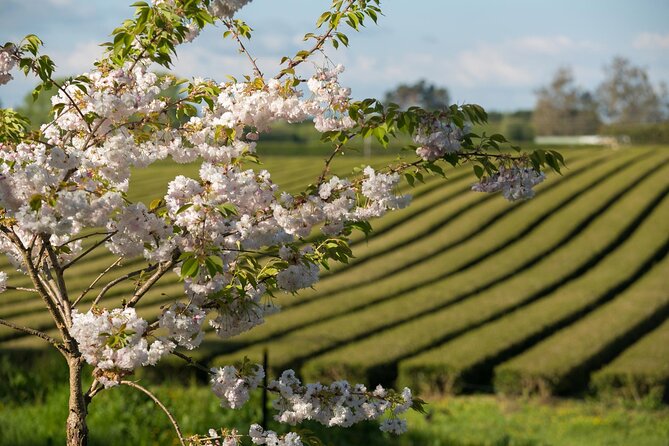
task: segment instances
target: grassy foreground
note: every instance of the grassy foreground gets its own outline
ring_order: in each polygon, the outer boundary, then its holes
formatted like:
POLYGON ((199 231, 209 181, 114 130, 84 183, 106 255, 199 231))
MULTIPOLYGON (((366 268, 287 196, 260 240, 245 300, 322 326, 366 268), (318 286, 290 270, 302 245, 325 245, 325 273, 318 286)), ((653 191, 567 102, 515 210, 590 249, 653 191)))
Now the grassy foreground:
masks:
MULTIPOLYGON (((588 401, 562 400, 545 403, 534 400, 506 399, 490 396, 468 396, 453 398, 430 404, 428 417, 410 414, 410 432, 401 438, 394 438, 380 432, 374 424, 367 424, 354 429, 328 429, 313 425, 307 426, 327 445, 406 446, 543 445, 625 445, 664 446, 669 444, 669 408, 626 407, 622 405, 588 401)), ((91 432, 91 445, 110 446, 115 445, 152 446, 178 445, 166 417, 143 395, 133 389, 125 387, 108 390, 97 396, 90 408, 89 425, 91 432)), ((57 388, 42 401, 29 404, 0 403, 0 446, 20 446, 59 445, 64 443, 64 424, 67 408, 65 388, 57 388)), ((259 401, 255 399, 243 410, 235 412, 219 408, 216 399, 207 387, 197 386, 165 385, 154 390, 173 411, 186 433, 205 432, 211 427, 244 427, 260 419, 259 401)), ((279 429, 275 422, 270 428, 279 429)))

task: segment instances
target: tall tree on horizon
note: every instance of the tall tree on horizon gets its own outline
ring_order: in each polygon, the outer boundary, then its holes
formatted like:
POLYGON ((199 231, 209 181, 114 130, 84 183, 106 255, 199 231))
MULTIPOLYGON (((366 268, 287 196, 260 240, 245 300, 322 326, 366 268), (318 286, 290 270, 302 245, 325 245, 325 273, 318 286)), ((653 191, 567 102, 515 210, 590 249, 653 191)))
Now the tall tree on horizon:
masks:
POLYGON ((401 84, 394 89, 385 93, 385 103, 396 103, 403 109, 416 106, 429 110, 437 110, 447 108, 450 104, 450 96, 448 90, 443 87, 439 87, 431 83, 428 83, 424 78, 413 84, 401 84))
POLYGON ((656 89, 650 81, 646 68, 633 65, 628 59, 621 57, 615 57, 610 65, 604 67, 606 77, 596 90, 596 94, 602 116, 611 123, 622 124, 655 123, 667 118, 667 113, 663 109, 667 100, 666 88, 660 87, 656 89))
POLYGON ((533 124, 538 135, 580 135, 596 133, 601 123, 597 110, 597 104, 592 94, 575 85, 575 81, 572 70, 567 67, 561 67, 557 71, 549 85, 541 88, 536 92, 537 100, 533 116, 533 124))

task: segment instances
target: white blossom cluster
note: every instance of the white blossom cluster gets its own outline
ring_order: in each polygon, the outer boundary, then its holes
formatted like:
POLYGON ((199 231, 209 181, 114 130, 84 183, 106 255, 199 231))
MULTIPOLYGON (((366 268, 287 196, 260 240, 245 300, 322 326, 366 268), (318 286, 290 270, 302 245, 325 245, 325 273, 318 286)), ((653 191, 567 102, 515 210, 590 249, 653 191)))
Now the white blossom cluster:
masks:
MULTIPOLYGON (((123 124, 133 116, 156 112, 166 104, 157 96, 171 82, 161 81, 142 64, 132 67, 106 71, 99 69, 87 74, 88 84, 82 89, 71 83, 64 86, 64 91, 52 98, 53 103, 60 108, 54 121, 42 127, 44 143, 5 144, 0 153, 0 204, 7 217, 15 220, 14 232, 25 242, 34 234, 49 234, 51 246, 57 247, 67 243, 68 251, 58 250, 61 261, 75 256, 81 251, 81 242, 70 243, 84 228, 108 226, 112 230, 121 230, 108 245, 122 255, 135 255, 144 251, 149 259, 158 260, 166 257, 167 246, 162 252, 153 253, 159 248, 159 241, 170 233, 166 225, 149 216, 140 207, 127 205, 123 197, 128 188, 131 167, 144 167, 157 160, 164 158, 176 149, 171 132, 158 132, 155 139, 139 143, 123 124), (150 234, 146 234, 146 222, 151 226, 150 234), (143 218, 131 221, 137 214, 143 214, 143 218), (133 229, 141 232, 132 235, 133 229)), ((15 253, 3 235, 0 239, 0 250, 14 257, 15 253)))
POLYGON ((283 436, 279 436, 276 432, 269 430, 264 430, 259 424, 254 424, 250 426, 249 433, 252 443, 256 445, 279 446, 303 446, 300 436, 296 433, 292 432, 288 433, 283 436))
POLYGON ((279 249, 279 257, 284 261, 288 262, 289 266, 277 274, 277 282, 279 287, 284 290, 290 292, 294 292, 300 289, 308 288, 318 281, 319 275, 319 268, 314 264, 305 259, 305 254, 309 254, 313 253, 313 248, 309 246, 304 247, 300 250, 293 247, 283 246, 279 249))
POLYGON ((462 141, 468 130, 464 130, 452 123, 448 123, 432 117, 425 120, 419 125, 417 130, 413 137, 414 142, 419 146, 416 150, 416 154, 423 159, 427 161, 434 161, 441 158, 448 153, 453 153, 460 150, 462 141))
MULTIPOLYGON (((237 11, 253 0, 212 0, 209 7, 210 14, 220 18, 233 16, 232 15, 237 11)), ((166 4, 169 5, 175 5, 175 0, 152 0, 153 6, 166 4)))
POLYGON ((266 289, 260 284, 257 289, 249 285, 242 293, 237 290, 231 295, 231 299, 217 308, 218 314, 216 318, 212 319, 209 323, 215 330, 218 336, 224 339, 232 337, 247 331, 258 325, 264 323, 264 318, 279 311, 279 307, 275 305, 270 301, 263 303, 262 299, 266 289))
MULTIPOLYGON (((149 71, 147 63, 128 64, 122 68, 105 70, 98 69, 84 75, 90 80, 85 93, 73 83, 64 86, 64 90, 51 98, 53 105, 63 104, 63 111, 57 115, 57 126, 44 126, 42 130, 47 138, 60 142, 60 130, 88 130, 89 126, 82 116, 92 112, 101 118, 95 122, 96 134, 107 134, 115 124, 126 122, 132 115, 158 112, 165 107, 165 100, 159 97, 160 93, 170 86, 173 80, 169 76, 162 80, 154 73, 149 71), (72 106, 71 99, 75 101, 77 107, 72 106)), ((108 161, 123 167, 128 164, 142 167, 153 158, 150 148, 125 142, 125 146, 106 149, 99 150, 97 154, 101 159, 85 157, 94 167, 108 161), (116 153, 122 149, 134 149, 125 155, 116 153)), ((113 141, 114 133, 104 140, 118 146, 119 142, 113 141)), ((126 137, 132 136, 126 133, 126 137)))
POLYGON ((301 99, 301 93, 292 88, 288 88, 276 79, 271 79, 263 89, 257 89, 253 84, 241 83, 236 83, 225 86, 218 98, 218 107, 215 111, 215 117, 212 121, 212 125, 223 125, 229 128, 237 128, 241 125, 251 126, 261 131, 266 131, 272 123, 282 119, 288 122, 300 122, 306 120, 315 109, 312 103, 301 99))
POLYGON ((220 147, 220 143, 216 143, 216 131, 221 127, 234 130, 241 136, 246 125, 265 132, 275 121, 301 122, 313 117, 316 130, 321 132, 351 128, 355 123, 347 114, 351 91, 339 85, 337 76, 345 69, 340 65, 331 70, 321 68, 308 80, 307 86, 313 94, 312 98, 304 99, 301 92, 288 84, 272 79, 260 87, 254 82, 243 82, 218 85, 221 91, 213 109, 205 108, 202 117, 193 117, 188 124, 186 138, 193 146, 193 155, 200 155, 206 159, 226 162, 226 152, 235 148, 220 147))
MULTIPOLYGON (((82 187, 61 187, 69 171, 76 162, 59 147, 48 148, 43 144, 30 144, 22 143, 15 146, 4 146, 0 158, 4 162, 0 163, 0 205, 4 210, 6 216, 16 219, 16 227, 27 233, 51 234, 55 236, 69 236, 77 233, 85 227, 104 226, 114 208, 122 205, 122 197, 117 191, 97 192, 89 192, 85 186, 92 181, 86 181, 82 187)), ((76 173, 68 175, 71 180, 80 176, 76 173)), ((58 242, 54 237, 52 243, 58 242)))
POLYGON ((201 327, 206 317, 206 312, 198 306, 192 304, 188 305, 181 303, 175 303, 164 310, 159 318, 159 326, 168 330, 168 337, 179 345, 191 350, 199 346, 204 338, 204 332, 201 327))
POLYGON ((15 59, 12 55, 9 48, 0 48, 0 85, 6 84, 13 79, 13 76, 9 73, 14 67, 16 63, 15 59))
POLYGON ((515 166, 508 168, 500 165, 499 172, 488 177, 484 177, 480 182, 472 186, 472 190, 480 192, 490 192, 488 193, 500 192, 509 201, 525 200, 533 197, 536 194, 532 188, 543 181, 545 177, 544 173, 532 169, 534 168, 515 166))
POLYGON ((213 0, 210 6, 210 12, 215 16, 220 18, 233 16, 237 11, 247 4, 251 2, 251 0, 213 0))
POLYGON ((253 365, 250 367, 243 367, 241 371, 233 366, 226 366, 218 369, 214 368, 211 369, 212 374, 211 383, 213 392, 220 400, 221 407, 236 409, 242 407, 250 398, 249 392, 257 388, 261 383, 265 375, 264 369, 259 365, 253 365))
POLYGON ((69 330, 73 338, 77 341, 81 354, 87 362, 101 371, 96 377, 107 387, 116 385, 121 377, 138 367, 148 365, 155 365, 161 357, 170 352, 175 346, 172 342, 159 339, 149 344, 145 336, 148 326, 147 322, 138 316, 133 308, 127 308, 108 311, 80 313, 76 311, 72 314, 72 325, 69 330))
POLYGON ((300 203, 296 203, 290 196, 284 196, 274 208, 274 216, 276 223, 280 226, 289 234, 304 237, 311 233, 314 226, 321 222, 325 223, 321 230, 328 235, 337 235, 341 233, 345 222, 366 220, 384 215, 389 210, 400 209, 407 206, 410 200, 408 195, 399 196, 394 193, 400 179, 398 174, 383 174, 368 166, 364 170, 365 177, 360 186, 360 192, 367 202, 361 203, 356 202, 356 190, 348 180, 341 180, 336 176, 319 187, 318 195, 310 195, 300 203))
POLYGON ((308 80, 307 85, 309 89, 314 95, 314 101, 319 105, 320 109, 314 108, 318 111, 314 114, 314 122, 316 130, 322 132, 344 130, 354 127, 356 123, 346 112, 349 106, 351 92, 350 88, 341 87, 338 80, 338 75, 344 71, 344 66, 341 64, 332 69, 321 69, 313 76, 308 80))
POLYGON ((164 220, 149 212, 143 202, 126 206, 116 218, 107 224, 107 229, 114 233, 107 245, 108 249, 113 253, 121 257, 135 257, 143 254, 149 261, 164 261, 170 259, 174 248, 173 241, 169 239, 173 232, 173 228, 166 224, 164 220))
POLYGON ((209 429, 207 437, 196 437, 198 442, 196 443, 189 443, 205 446, 240 446, 240 435, 238 435, 237 431, 233 429, 233 430, 229 432, 224 430, 220 433, 214 429, 209 429))
POLYGON ((293 425, 311 419, 327 426, 338 426, 347 427, 364 420, 373 420, 381 417, 389 410, 391 418, 381 423, 381 430, 399 434, 406 431, 406 422, 397 418, 411 407, 413 402, 410 389, 406 388, 402 391, 400 404, 392 400, 387 390, 379 386, 370 393, 363 384, 358 384, 351 386, 347 381, 337 381, 327 386, 319 383, 307 384, 303 385, 292 369, 283 372, 279 380, 271 381, 269 385, 270 390, 278 392, 279 398, 274 401, 274 407, 280 412, 274 417, 277 421, 293 425))
MULTIPOLYGON (((176 246, 183 251, 192 251, 203 244, 222 250, 237 248, 239 242, 245 249, 255 249, 261 246, 275 245, 289 239, 285 233, 276 229, 266 217, 271 213, 271 207, 275 201, 275 194, 277 187, 273 184, 267 171, 241 170, 235 166, 203 163, 200 172, 201 182, 181 176, 170 182, 165 200, 169 217, 181 228, 186 230, 180 235, 174 237, 176 246), (234 207, 234 213, 222 211, 221 207, 226 205, 234 207)), ((233 261, 233 257, 224 260, 233 261)))

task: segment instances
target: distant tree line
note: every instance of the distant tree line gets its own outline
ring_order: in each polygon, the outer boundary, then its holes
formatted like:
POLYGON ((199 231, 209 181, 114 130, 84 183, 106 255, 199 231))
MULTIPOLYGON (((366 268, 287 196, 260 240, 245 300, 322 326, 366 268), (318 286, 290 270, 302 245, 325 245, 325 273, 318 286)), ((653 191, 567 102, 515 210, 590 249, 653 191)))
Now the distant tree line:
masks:
MULTIPOLYGON (((572 70, 567 67, 559 68, 550 83, 536 91, 537 100, 533 110, 522 110, 510 113, 491 112, 486 131, 503 133, 515 141, 532 141, 535 135, 568 136, 574 135, 601 134, 630 137, 633 142, 643 143, 658 142, 669 143, 669 95, 666 84, 653 85, 646 70, 621 57, 616 57, 610 64, 604 67, 605 78, 592 92, 578 86, 572 70)), ((431 110, 441 109, 449 104, 450 95, 446 88, 436 86, 424 80, 410 84, 402 84, 385 94, 385 103, 396 103, 404 108, 416 106, 431 110)))
POLYGON ((665 128, 669 125, 669 96, 666 85, 654 86, 651 82, 646 69, 633 65, 628 59, 617 57, 605 68, 605 78, 594 91, 590 92, 577 86, 572 72, 568 67, 558 69, 549 85, 540 88, 537 92, 537 99, 532 120, 536 132, 540 135, 577 135, 602 133, 607 134, 635 134, 637 142, 653 142, 639 139, 644 133, 654 133, 652 129, 665 128))

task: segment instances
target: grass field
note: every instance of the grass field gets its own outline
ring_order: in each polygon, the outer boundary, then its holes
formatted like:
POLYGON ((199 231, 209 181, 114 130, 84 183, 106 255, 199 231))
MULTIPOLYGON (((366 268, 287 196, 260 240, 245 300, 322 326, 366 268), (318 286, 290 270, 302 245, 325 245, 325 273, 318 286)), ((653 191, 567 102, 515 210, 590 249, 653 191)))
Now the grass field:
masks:
MULTIPOLYGON (((382 434, 375 424, 367 423, 348 429, 326 428, 307 423, 305 428, 315 433, 328 446, 479 446, 506 445, 539 446, 626 446, 630 445, 665 446, 669 437, 669 409, 592 401, 554 400, 549 402, 515 398, 511 399, 482 395, 450 398, 429 404, 427 417, 410 412, 408 419, 411 430, 400 438, 382 434)), ((116 446, 120 444, 138 446, 177 446, 178 442, 172 434, 170 423, 143 394, 126 387, 119 387, 100 394, 90 406, 89 427, 91 433, 90 444, 98 446, 116 446)), ((6 403, 0 395, 0 446, 38 446, 64 444, 63 424, 67 414, 67 389, 59 385, 50 387, 45 397, 23 393, 23 403, 6 403)), ((152 390, 170 407, 185 433, 206 432, 209 428, 222 426, 243 429, 261 418, 260 401, 257 394, 242 410, 222 410, 209 388, 187 382, 170 382, 151 386, 152 390)), ((62 364, 53 364, 47 359, 48 367, 67 373, 62 364)), ((281 432, 288 428, 272 422, 269 427, 281 432)))

